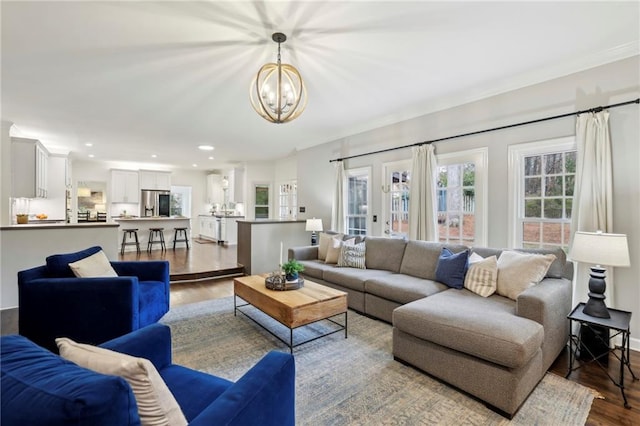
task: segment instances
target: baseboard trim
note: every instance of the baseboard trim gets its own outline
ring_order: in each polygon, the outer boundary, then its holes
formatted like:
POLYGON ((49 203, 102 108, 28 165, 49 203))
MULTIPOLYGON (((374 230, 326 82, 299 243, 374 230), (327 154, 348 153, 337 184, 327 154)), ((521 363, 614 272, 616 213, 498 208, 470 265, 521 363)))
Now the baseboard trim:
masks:
POLYGON ((630 345, 630 349, 636 351, 640 352, 640 339, 636 338, 630 338, 629 341, 630 345))

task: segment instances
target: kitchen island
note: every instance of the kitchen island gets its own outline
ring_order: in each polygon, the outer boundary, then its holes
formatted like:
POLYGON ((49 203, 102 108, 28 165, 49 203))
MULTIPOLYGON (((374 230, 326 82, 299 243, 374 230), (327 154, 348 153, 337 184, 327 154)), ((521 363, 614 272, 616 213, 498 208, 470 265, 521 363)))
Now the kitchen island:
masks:
MULTIPOLYGON (((183 227, 187 228, 187 236, 191 241, 190 232, 191 228, 190 223, 190 218, 186 217, 114 217, 113 220, 120 225, 118 232, 118 250, 120 247, 124 233, 123 229, 138 229, 137 233, 138 235, 141 250, 146 250, 149 238, 150 228, 164 228, 164 235, 166 247, 172 248, 175 233, 174 228, 179 227, 183 227)), ((135 245, 125 246, 125 251, 136 251, 135 245)), ((154 243, 153 250, 160 250, 161 246, 154 243)), ((184 243, 180 242, 176 247, 185 247, 184 243)))

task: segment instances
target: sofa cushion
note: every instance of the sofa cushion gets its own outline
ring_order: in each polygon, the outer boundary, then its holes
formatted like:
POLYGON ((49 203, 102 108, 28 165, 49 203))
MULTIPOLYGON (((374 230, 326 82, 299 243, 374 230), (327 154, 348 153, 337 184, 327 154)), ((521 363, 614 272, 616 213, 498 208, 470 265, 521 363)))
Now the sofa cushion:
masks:
POLYGON ((69 266, 76 277, 116 277, 118 276, 104 252, 101 250, 92 255, 77 261, 69 263, 69 266))
POLYGON ((366 269, 365 265, 366 247, 366 242, 362 242, 357 244, 343 244, 341 248, 340 256, 337 263, 337 267, 352 267, 362 269, 366 269))
POLYGON ((468 259, 469 251, 465 250, 455 254, 445 247, 443 247, 436 268, 436 279, 450 287, 460 289, 464 287, 464 281, 468 266, 468 259))
POLYGON ((326 260, 327 253, 329 245, 332 241, 332 239, 338 235, 341 240, 342 234, 337 234, 325 232, 321 232, 319 235, 318 254, 318 259, 324 261, 326 260))
POLYGON ((77 252, 62 254, 51 255, 46 258, 46 263, 49 276, 55 278, 73 277, 75 276, 69 266, 69 263, 75 262, 90 256, 102 250, 101 246, 94 246, 77 252))
POLYGON ((323 280, 360 292, 364 292, 364 284, 366 280, 373 278, 392 274, 389 271, 372 269, 342 268, 334 267, 323 272, 323 280))
POLYGON ((325 263, 330 264, 337 264, 340 257, 341 251, 343 245, 351 245, 355 244, 355 237, 347 240, 342 240, 335 236, 329 243, 326 256, 325 263))
POLYGON ((504 251, 500 256, 497 263, 498 269, 497 293, 511 299, 516 300, 519 294, 528 288, 540 282, 545 276, 551 264, 555 259, 555 255, 551 254, 531 254, 512 251, 504 251))
POLYGON ((399 272, 407 242, 403 239, 378 237, 367 237, 365 241, 367 246, 366 260, 365 264, 367 269, 371 269, 384 270, 396 273, 399 272))
POLYGON ((2 336, 0 343, 1 357, 0 422, 4 425, 88 424, 95 425, 139 425, 140 421, 137 412, 136 400, 129 385, 122 378, 97 373, 81 367, 60 357, 19 335, 2 336), (46 423, 42 414, 46 412, 46 423))
POLYGON ((469 258, 469 266, 464 283, 464 287, 473 292, 483 297, 487 297, 496 292, 497 286, 497 276, 498 272, 497 265, 497 259, 495 255, 490 256, 485 259, 476 253, 474 251, 469 258))
MULTIPOLYGON (((533 248, 519 248, 512 251, 515 251, 524 253, 543 254, 552 254, 556 256, 556 258, 551 265, 546 273, 546 277, 553 278, 561 278, 565 277, 565 268, 567 261, 565 252, 560 248, 553 249, 533 248)), ((511 250, 509 249, 501 249, 478 247, 474 247, 472 251, 485 258, 495 254, 498 258, 503 251, 511 250)))
POLYGON ((138 408, 138 412, 143 426, 170 425, 186 425, 187 422, 175 398, 152 363, 147 359, 135 357, 103 348, 77 343, 67 338, 58 338, 56 341, 62 357, 84 367, 103 374, 115 375, 124 378, 129 384, 133 390, 138 408))
POLYGON ((378 296, 398 303, 405 304, 430 295, 446 290, 447 286, 439 282, 402 274, 391 274, 369 279, 365 281, 365 289, 366 293, 378 296))
POLYGON ((393 311, 393 325, 400 330, 424 340, 510 368, 517 368, 526 364, 540 348, 544 337, 543 327, 537 322, 516 316, 514 312, 516 304, 512 300, 496 295, 484 299, 465 289, 461 290, 450 289, 399 307, 393 311))
POLYGON ((411 240, 407 242, 399 273, 432 280, 436 280, 436 269, 441 252, 443 247, 447 247, 452 253, 457 253, 468 248, 462 245, 444 244, 440 243, 416 240, 411 240))
POLYGON ((305 260, 299 261, 305 268, 302 274, 309 277, 314 278, 322 279, 324 271, 327 270, 334 269, 335 265, 326 264, 324 261, 317 259, 319 260, 305 260))

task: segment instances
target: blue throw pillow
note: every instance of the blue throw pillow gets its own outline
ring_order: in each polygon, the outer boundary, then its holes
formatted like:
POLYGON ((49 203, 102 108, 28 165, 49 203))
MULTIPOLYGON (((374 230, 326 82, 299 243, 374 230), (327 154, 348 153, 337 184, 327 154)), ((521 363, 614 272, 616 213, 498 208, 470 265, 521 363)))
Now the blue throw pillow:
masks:
POLYGON ((436 269, 436 279, 450 287, 460 289, 464 287, 465 276, 468 268, 469 249, 455 254, 446 248, 442 248, 436 269))

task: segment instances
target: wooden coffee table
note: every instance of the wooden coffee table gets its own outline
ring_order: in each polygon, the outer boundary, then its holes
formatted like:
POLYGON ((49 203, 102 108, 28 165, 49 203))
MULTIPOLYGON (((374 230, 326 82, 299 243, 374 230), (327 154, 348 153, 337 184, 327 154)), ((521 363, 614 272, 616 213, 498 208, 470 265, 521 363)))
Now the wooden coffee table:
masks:
POLYGON ((264 275, 254 275, 234 278, 234 316, 239 312, 248 317, 287 345, 293 354, 293 348, 309 342, 344 330, 347 339, 347 293, 305 279, 303 287, 296 290, 282 291, 266 289, 264 275), (293 329, 323 320, 327 320, 340 327, 331 331, 293 345, 293 329), (283 339, 240 308, 252 305, 290 329, 289 342, 283 339), (331 318, 343 314, 345 319, 342 325, 331 318), (238 305, 237 298, 244 300, 246 304, 238 305))

